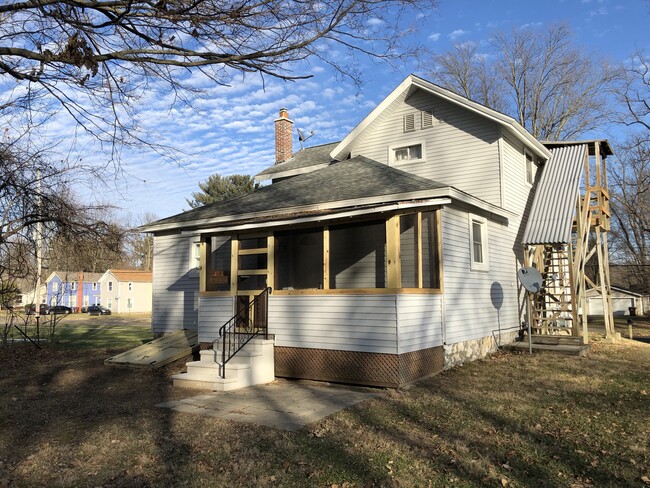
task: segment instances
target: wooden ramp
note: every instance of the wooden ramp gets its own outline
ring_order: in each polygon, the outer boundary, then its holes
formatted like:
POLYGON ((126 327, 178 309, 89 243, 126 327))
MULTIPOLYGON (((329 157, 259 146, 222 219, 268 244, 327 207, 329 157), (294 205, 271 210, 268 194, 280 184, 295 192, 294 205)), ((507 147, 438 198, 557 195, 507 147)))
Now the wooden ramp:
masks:
POLYGON ((122 366, 145 367, 154 369, 176 361, 191 354, 199 349, 198 335, 197 331, 187 330, 181 330, 152 341, 105 360, 105 365, 122 366))
MULTIPOLYGON (((581 337, 565 336, 560 336, 540 335, 532 334, 532 350, 535 352, 547 352, 568 355, 579 356, 583 356, 587 354, 591 351, 591 345, 582 343, 581 337)), ((510 343, 504 346, 504 349, 514 351, 525 352, 529 352, 529 343, 526 336, 523 341, 510 343)))

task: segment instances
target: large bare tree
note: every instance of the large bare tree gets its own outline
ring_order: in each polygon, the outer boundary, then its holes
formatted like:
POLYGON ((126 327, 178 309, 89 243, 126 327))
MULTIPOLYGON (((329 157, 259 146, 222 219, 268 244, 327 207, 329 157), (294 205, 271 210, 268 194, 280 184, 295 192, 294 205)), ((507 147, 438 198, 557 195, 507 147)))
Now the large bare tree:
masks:
POLYGON ((609 172, 612 185, 612 212, 614 220, 613 233, 614 233, 613 250, 616 264, 621 268, 616 274, 623 281, 623 285, 644 293, 650 293, 650 141, 645 134, 645 138, 638 135, 630 139, 618 152, 618 164, 609 168, 609 172))
POLYGON ((543 140, 570 140, 598 127, 610 112, 610 105, 607 99, 610 88, 620 73, 593 54, 584 52, 575 42, 569 28, 563 24, 555 24, 541 29, 523 28, 494 33, 484 51, 478 44, 468 43, 456 45, 450 51, 434 56, 429 75, 442 86, 511 116, 527 129, 537 138, 543 140))
POLYGON ((44 152, 33 152, 18 141, 0 143, 0 282, 10 283, 14 280, 34 276, 34 258, 39 242, 47 242, 50 236, 63 232, 79 237, 103 235, 106 231, 106 224, 95 219, 94 215, 102 207, 80 203, 71 189, 73 183, 77 181, 80 174, 85 174, 90 170, 79 165, 58 161, 52 162, 44 152))
POLYGON ((359 73, 355 54, 362 53, 375 58, 396 59, 412 52, 400 46, 400 39, 410 31, 404 24, 405 14, 413 8, 427 10, 435 7, 436 0, 235 0, 9 0, 0 4, 0 74, 15 81, 11 96, 0 97, 0 111, 31 109, 30 115, 49 115, 60 106, 75 119, 79 126, 108 142, 135 143, 141 142, 130 112, 134 99, 152 89, 172 90, 178 100, 197 87, 187 75, 199 72, 216 84, 228 84, 235 74, 252 73, 288 80, 310 77, 309 72, 295 72, 296 62, 315 57, 331 65, 342 74, 358 79, 359 73))
POLYGON ((637 129, 638 133, 643 140, 650 140, 650 57, 643 51, 638 51, 632 56, 625 69, 625 75, 617 92, 618 97, 624 109, 620 115, 620 121, 624 124, 632 129, 637 129))

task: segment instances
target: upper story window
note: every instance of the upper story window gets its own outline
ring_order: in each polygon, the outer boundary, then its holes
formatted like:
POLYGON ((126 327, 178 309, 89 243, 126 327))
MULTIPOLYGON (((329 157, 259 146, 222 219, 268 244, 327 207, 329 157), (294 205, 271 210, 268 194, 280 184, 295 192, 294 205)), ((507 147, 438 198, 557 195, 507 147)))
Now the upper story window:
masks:
POLYGON ((108 291, 112 291, 113 289, 113 283, 112 281, 108 281, 108 291))
POLYGON ((471 261, 470 266, 471 270, 476 270, 485 271, 489 270, 488 251, 487 220, 478 216, 470 214, 469 218, 470 228, 470 247, 471 261))
POLYGON ((56 281, 52 283, 52 290, 53 292, 57 292, 58 290, 58 281, 57 283, 56 281))
POLYGON ((525 175, 527 183, 532 185, 534 180, 534 162, 533 155, 525 151, 525 175))
POLYGON ((128 284, 128 291, 132 291, 133 289, 133 284, 134 283, 130 282, 128 284))
POLYGON ((424 159, 423 147, 422 143, 405 146, 393 147, 391 149, 391 156, 392 162, 411 161, 421 160, 424 159))
POLYGON ((98 283, 94 282, 92 284, 92 290, 96 291, 97 289, 97 284, 98 283))
POLYGON ((70 289, 74 291, 75 289, 76 291, 77 282, 71 282, 70 287, 70 289))

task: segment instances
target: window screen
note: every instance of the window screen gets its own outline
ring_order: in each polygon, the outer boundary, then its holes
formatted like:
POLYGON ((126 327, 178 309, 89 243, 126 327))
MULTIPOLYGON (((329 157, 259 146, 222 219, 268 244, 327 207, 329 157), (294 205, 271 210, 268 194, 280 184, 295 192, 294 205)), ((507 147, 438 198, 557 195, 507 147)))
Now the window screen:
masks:
POLYGON ((330 227, 330 288, 346 289, 351 288, 386 288, 386 260, 385 245, 386 239, 385 220, 362 223, 356 223, 351 225, 330 227))

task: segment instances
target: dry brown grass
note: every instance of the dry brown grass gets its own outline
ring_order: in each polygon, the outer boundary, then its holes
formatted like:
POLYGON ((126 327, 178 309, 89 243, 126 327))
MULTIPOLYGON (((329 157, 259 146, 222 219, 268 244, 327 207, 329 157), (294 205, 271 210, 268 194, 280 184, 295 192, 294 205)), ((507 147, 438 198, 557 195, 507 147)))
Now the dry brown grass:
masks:
POLYGON ((26 346, 0 350, 0 486, 176 487, 265 486, 567 486, 643 486, 650 481, 650 345, 629 341, 616 345, 596 344, 590 357, 578 358, 537 354, 533 356, 502 354, 437 375, 402 391, 386 391, 382 398, 367 401, 294 433, 156 408, 158 402, 190 396, 196 393, 171 387, 168 377, 174 368, 156 372, 107 368, 102 361, 116 350, 35 350, 26 346))

